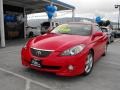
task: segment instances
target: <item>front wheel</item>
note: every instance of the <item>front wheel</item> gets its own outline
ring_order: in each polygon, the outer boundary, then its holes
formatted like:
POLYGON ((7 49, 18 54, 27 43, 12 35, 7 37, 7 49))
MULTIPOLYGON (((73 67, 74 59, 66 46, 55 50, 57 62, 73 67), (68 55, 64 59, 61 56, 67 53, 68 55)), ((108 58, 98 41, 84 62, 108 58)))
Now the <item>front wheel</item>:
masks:
POLYGON ((85 75, 85 76, 90 74, 93 68, 94 58, 93 52, 90 51, 87 57, 87 59, 85 63, 85 67, 83 75, 85 75))
POLYGON ((30 32, 28 36, 29 38, 34 36, 34 33, 32 32, 30 32))

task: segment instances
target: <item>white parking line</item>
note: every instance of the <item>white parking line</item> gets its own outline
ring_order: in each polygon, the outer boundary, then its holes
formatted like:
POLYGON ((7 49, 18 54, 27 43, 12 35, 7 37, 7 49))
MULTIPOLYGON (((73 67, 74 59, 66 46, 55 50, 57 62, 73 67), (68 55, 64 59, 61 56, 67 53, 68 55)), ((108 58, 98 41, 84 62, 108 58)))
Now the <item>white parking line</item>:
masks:
POLYGON ((28 80, 26 80, 26 86, 25 90, 30 90, 30 81, 28 80))
POLYGON ((0 68, 0 72, 1 71, 11 74, 15 76, 26 80, 27 81, 26 86, 26 90, 29 90, 30 88, 30 82, 34 83, 41 86, 42 87, 46 88, 50 90, 53 90, 51 87, 43 83, 38 82, 23 76, 13 72, 7 70, 2 68, 0 68))

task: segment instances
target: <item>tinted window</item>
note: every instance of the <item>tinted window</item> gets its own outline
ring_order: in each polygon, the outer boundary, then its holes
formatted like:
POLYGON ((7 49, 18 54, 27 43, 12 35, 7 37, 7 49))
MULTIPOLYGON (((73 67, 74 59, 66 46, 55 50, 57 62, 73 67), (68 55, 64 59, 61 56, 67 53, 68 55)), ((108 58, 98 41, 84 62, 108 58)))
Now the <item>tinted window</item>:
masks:
POLYGON ((91 25, 83 24, 65 24, 61 25, 55 28, 52 32, 52 33, 63 34, 69 34, 76 35, 87 36, 91 34, 91 30, 92 26, 91 25))
POLYGON ((40 25, 44 26, 50 26, 50 22, 45 22, 40 25))

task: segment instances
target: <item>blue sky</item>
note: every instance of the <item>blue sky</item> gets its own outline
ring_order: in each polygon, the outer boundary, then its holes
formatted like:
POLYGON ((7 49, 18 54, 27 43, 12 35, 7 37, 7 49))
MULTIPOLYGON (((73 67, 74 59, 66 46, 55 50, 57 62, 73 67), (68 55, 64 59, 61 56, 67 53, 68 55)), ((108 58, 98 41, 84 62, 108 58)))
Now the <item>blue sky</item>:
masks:
MULTIPOLYGON (((82 17, 95 18, 97 16, 101 16, 105 19, 108 19, 113 21, 117 21, 118 15, 118 9, 115 9, 114 6, 116 4, 120 4, 120 0, 58 0, 64 2, 71 5, 75 6, 76 10, 75 11, 75 16, 78 17, 78 16, 82 17)), ((69 11, 61 11, 63 12, 58 12, 57 15, 58 18, 67 17, 71 17, 71 12, 69 11)), ((46 19, 46 14, 37 14, 38 16, 42 15, 44 19, 45 17, 46 19)))

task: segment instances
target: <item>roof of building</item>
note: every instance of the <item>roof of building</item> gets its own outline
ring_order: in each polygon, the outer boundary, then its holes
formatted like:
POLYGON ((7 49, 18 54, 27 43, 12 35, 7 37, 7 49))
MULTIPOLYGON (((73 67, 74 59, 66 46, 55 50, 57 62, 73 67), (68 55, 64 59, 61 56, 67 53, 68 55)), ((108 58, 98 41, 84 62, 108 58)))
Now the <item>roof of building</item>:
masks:
MULTIPOLYGON (((26 11, 26 13, 30 14, 31 13, 35 13, 44 12, 45 10, 44 11, 44 7, 46 4, 50 4, 51 2, 51 0, 3 0, 4 4, 11 5, 15 6, 24 7, 26 11)), ((53 4, 57 6, 58 8, 58 10, 70 10, 75 9, 75 7, 70 5, 57 0, 52 0, 53 4)))

